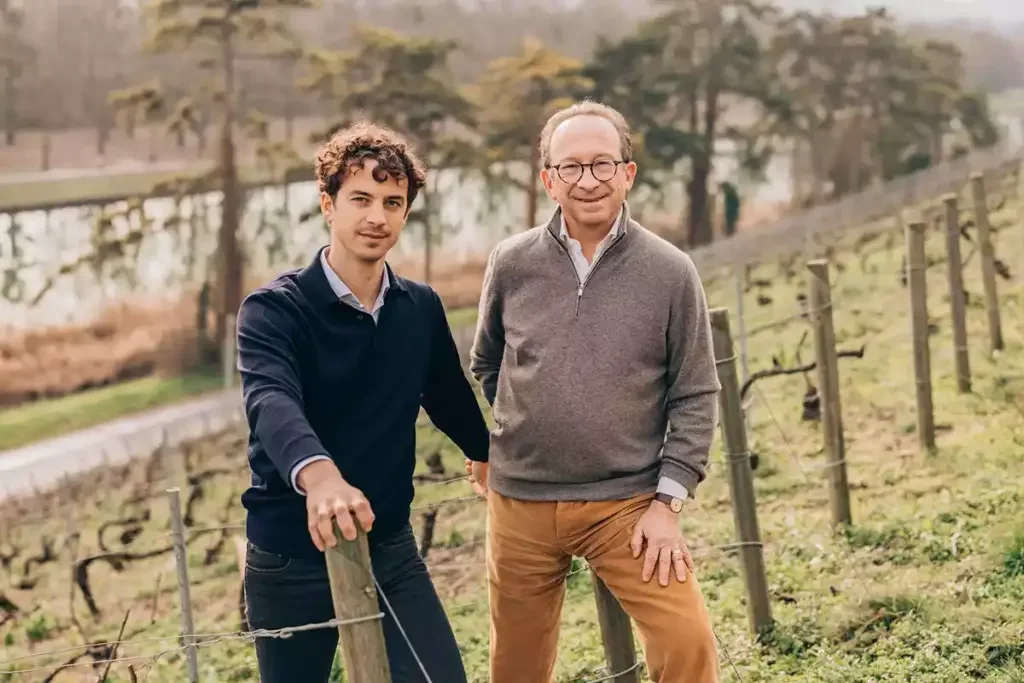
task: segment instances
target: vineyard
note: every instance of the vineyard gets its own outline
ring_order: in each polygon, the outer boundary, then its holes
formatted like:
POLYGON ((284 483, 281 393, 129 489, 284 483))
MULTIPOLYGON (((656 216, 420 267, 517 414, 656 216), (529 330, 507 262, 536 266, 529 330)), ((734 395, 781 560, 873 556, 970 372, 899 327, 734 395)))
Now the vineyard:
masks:
MULTIPOLYGON (((756 498, 774 628, 758 639, 751 633, 721 438, 716 439, 708 478, 683 516, 683 526, 718 635, 723 682, 977 681, 1019 683, 1024 679, 1024 386, 1024 223, 1013 174, 993 177, 988 194, 1004 349, 993 353, 981 275, 978 225, 966 179, 958 202, 972 391, 958 392, 945 243, 941 201, 906 208, 903 219, 926 219, 927 323, 937 448, 920 447, 904 223, 894 217, 839 234, 817 250, 829 263, 852 524, 835 532, 830 520, 828 479, 808 296, 807 253, 750 267, 743 276, 743 314, 750 379, 743 385, 756 498)), ((244 425, 237 423, 178 449, 156 448, 152 456, 69 479, 58 491, 4 504, 0 512, 0 681, 178 682, 186 680, 179 595, 166 489, 180 486, 201 681, 255 681, 255 655, 245 628, 237 543, 244 535, 239 496, 248 481, 244 425)), ((418 435, 419 459, 414 521, 424 555, 448 609, 471 681, 487 681, 488 628, 483 538, 486 510, 464 479, 461 454, 423 418, 418 435)), ((561 683, 609 680, 587 566, 578 560, 569 576, 556 675, 561 683)), ((725 271, 706 278, 711 305, 735 309, 735 280, 725 271)), ((344 681, 340 659, 335 680, 344 681)))

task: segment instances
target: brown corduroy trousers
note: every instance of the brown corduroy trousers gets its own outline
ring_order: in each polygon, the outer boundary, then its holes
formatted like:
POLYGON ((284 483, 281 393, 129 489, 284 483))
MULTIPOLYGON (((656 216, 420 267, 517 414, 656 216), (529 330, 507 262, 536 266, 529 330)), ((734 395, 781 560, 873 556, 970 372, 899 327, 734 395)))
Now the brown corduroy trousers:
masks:
POLYGON ((710 619, 696 576, 688 572, 686 582, 679 582, 673 571, 668 587, 659 585, 656 573, 649 583, 642 580, 643 555, 634 559, 629 543, 635 525, 654 497, 645 495, 622 501, 581 502, 529 502, 504 497, 491 490, 488 496, 487 558, 491 623, 490 646, 490 683, 548 683, 553 680, 566 578, 573 556, 585 558, 595 574, 605 583, 637 626, 651 681, 658 683, 719 683, 716 647, 710 619))

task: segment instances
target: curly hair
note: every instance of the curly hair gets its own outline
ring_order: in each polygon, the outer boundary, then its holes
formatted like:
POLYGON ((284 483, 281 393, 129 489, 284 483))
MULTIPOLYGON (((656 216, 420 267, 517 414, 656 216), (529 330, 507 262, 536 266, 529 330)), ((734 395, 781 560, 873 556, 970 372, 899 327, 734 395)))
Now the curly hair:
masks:
POLYGON ((327 194, 334 200, 342 184, 344 174, 356 167, 362 168, 366 159, 374 159, 378 163, 373 172, 374 179, 384 183, 389 175, 397 181, 407 180, 407 207, 411 207, 416 197, 425 184, 426 176, 425 165, 412 149, 407 141, 388 127, 365 121, 359 121, 336 131, 317 153, 315 170, 319 191, 327 194))

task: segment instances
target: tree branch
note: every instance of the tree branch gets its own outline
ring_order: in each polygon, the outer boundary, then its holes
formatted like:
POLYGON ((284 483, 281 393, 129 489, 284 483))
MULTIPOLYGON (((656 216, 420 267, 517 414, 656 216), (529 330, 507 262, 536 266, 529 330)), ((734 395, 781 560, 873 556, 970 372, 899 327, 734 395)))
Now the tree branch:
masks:
MULTIPOLYGON (((789 368, 777 367, 758 371, 752 374, 743 385, 741 389, 741 400, 745 399, 747 393, 756 381, 776 376, 802 374, 813 370, 817 367, 815 361, 808 364, 789 368)), ((849 350, 837 352, 837 358, 862 358, 865 352, 866 346, 862 346, 857 350, 849 350)))

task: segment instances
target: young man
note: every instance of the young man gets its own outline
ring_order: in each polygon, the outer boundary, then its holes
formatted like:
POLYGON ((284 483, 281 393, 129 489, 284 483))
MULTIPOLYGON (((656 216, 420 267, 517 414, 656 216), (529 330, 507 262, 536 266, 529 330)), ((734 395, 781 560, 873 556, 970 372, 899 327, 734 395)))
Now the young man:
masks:
POLYGON ((552 680, 566 576, 573 555, 584 557, 638 625, 651 678, 658 683, 713 683, 719 679, 715 643, 709 618, 680 529, 678 514, 703 479, 716 421, 718 382, 711 340, 709 314, 700 278, 689 256, 632 220, 625 200, 636 174, 627 124, 617 111, 597 103, 582 102, 554 114, 541 134, 542 181, 558 207, 547 224, 506 239, 493 250, 485 275, 471 367, 493 409, 490 461, 466 462, 472 477, 488 498, 488 566, 491 619, 491 683, 546 682, 552 680))
MULTIPOLYGON (((335 617, 323 550, 340 542, 331 531, 335 519, 345 539, 355 539, 358 527, 367 532, 373 572, 399 623, 380 599, 389 662, 394 683, 424 682, 420 661, 433 681, 466 681, 454 635, 419 553, 410 525, 417 413, 422 405, 433 422, 472 460, 486 460, 489 437, 486 424, 461 365, 440 298, 430 287, 398 277, 384 261, 400 234, 426 175, 422 163, 401 139, 383 127, 359 124, 336 133, 319 153, 316 164, 322 212, 330 227, 330 243, 304 268, 286 273, 247 296, 238 314, 238 361, 250 434, 249 453, 253 484, 241 497, 247 510, 247 552, 244 582, 249 621, 252 629, 272 629, 328 621, 335 617)), ((336 650, 337 628, 324 628, 280 638, 258 638, 255 643, 262 682, 327 682, 336 650)))

